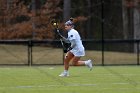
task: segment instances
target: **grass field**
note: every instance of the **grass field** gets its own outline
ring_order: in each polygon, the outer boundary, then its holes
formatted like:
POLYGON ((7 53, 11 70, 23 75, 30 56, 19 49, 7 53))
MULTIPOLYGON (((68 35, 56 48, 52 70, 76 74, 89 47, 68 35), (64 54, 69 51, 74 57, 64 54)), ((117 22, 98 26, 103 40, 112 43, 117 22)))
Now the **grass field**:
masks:
POLYGON ((91 71, 87 68, 83 66, 77 67, 73 67, 73 65, 70 69, 70 76, 68 77, 59 77, 58 75, 63 71, 63 67, 61 66, 42 66, 26 67, 22 66, 16 67, 2 67, 1 65, 0 70, 0 93, 139 93, 140 91, 140 67, 138 66, 95 66, 93 70, 91 71))

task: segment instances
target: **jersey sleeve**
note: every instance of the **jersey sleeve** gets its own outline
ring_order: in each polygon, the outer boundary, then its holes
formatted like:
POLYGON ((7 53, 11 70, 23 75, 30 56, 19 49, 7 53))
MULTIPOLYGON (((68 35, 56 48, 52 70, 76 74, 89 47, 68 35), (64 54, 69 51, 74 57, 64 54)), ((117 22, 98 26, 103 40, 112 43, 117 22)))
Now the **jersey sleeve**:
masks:
POLYGON ((76 39, 75 34, 73 33, 69 33, 68 38, 70 41, 76 39))

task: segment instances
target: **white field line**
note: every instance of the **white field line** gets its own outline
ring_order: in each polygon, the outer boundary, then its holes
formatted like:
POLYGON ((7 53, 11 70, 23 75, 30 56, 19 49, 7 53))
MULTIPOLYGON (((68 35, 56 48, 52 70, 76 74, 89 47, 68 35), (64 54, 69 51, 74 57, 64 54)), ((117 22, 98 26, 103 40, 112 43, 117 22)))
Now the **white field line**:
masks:
MULTIPOLYGON (((117 88, 118 91, 118 89, 121 90, 132 90, 132 88, 117 88)), ((114 88, 102 88, 100 89, 107 90, 112 90, 114 88)), ((133 90, 140 90, 140 88, 136 88, 133 90)))
MULTIPOLYGON (((4 87, 0 87, 1 88, 40 88, 51 87, 55 87, 68 86, 97 86, 102 85, 102 83, 94 84, 77 84, 75 83, 73 84, 60 85, 58 84, 59 85, 55 84, 57 85, 54 84, 50 85, 52 84, 48 85, 40 86, 42 85, 36 86, 32 85, 22 86, 18 86, 4 87)), ((128 85, 131 83, 119 82, 117 83, 110 83, 106 84, 108 83, 104 84, 107 85, 109 84, 110 85, 128 85)), ((131 89, 129 88, 117 88, 120 89, 131 89)), ((103 89, 112 89, 110 88, 100 88, 103 89)), ((140 89, 140 87, 138 88, 138 87, 134 89, 140 89)), ((140 84, 140 82, 137 83, 140 84)))
POLYGON ((111 84, 120 85, 127 85, 131 83, 125 83, 121 82, 123 83, 113 83, 111 84))
MULTIPOLYGON (((139 76, 140 74, 122 74, 120 75, 129 76, 139 76)), ((95 75, 108 76, 114 76, 114 74, 104 74, 100 73, 102 74, 95 74, 95 75)))
POLYGON ((38 86, 29 85, 25 86, 17 86, 13 87, 15 86, 7 87, 0 87, 1 88, 40 88, 51 87, 55 87, 68 86, 96 86, 96 84, 71 84, 61 85, 57 85, 53 84, 55 85, 51 84, 53 85, 49 85, 41 86, 42 85, 38 86))

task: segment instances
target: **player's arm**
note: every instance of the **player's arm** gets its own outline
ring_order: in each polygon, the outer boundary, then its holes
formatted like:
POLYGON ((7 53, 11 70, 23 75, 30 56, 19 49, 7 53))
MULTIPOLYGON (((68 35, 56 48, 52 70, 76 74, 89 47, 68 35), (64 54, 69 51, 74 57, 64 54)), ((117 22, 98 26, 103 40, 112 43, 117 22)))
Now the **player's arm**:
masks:
POLYGON ((64 42, 66 43, 70 43, 70 42, 67 38, 63 37, 61 37, 64 42))
POLYGON ((76 42, 74 38, 72 41, 71 39, 71 46, 66 50, 68 51, 72 50, 76 45, 76 42))
POLYGON ((76 46, 76 42, 74 38, 72 41, 71 39, 71 46, 69 47, 74 48, 76 46))
POLYGON ((70 43, 70 41, 62 35, 59 31, 59 29, 57 29, 57 32, 60 38, 66 43, 70 43))

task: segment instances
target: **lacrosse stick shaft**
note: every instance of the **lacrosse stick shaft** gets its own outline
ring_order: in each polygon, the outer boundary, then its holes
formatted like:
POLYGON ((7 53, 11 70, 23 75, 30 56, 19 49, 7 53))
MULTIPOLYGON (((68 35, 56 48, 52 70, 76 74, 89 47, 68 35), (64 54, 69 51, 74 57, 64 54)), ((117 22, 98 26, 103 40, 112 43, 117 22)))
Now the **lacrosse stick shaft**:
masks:
POLYGON ((66 49, 62 40, 63 39, 60 39, 61 43, 62 46, 64 50, 66 49))
POLYGON ((59 36, 63 38, 63 37, 60 33, 58 28, 57 31, 57 32, 59 36))

